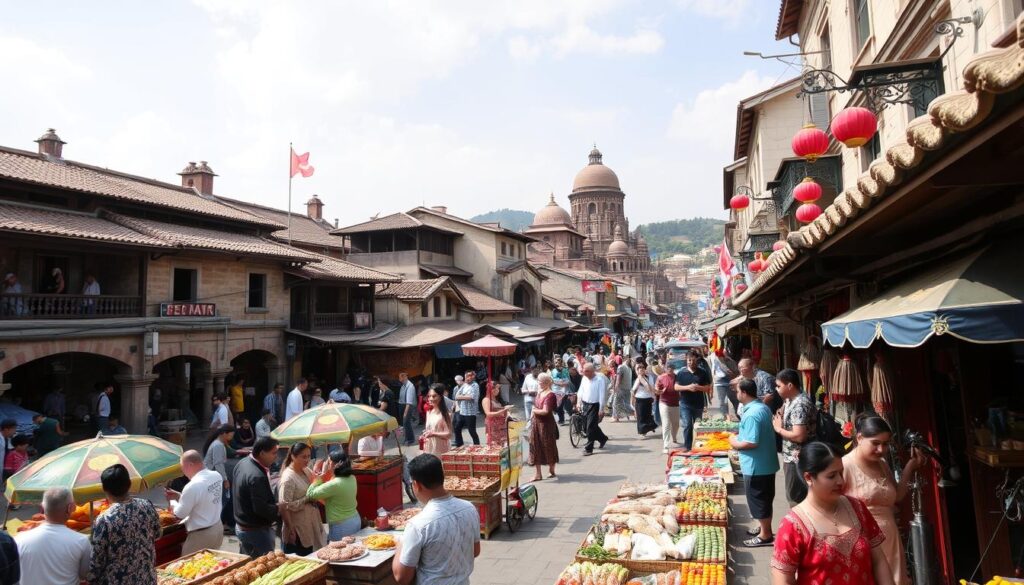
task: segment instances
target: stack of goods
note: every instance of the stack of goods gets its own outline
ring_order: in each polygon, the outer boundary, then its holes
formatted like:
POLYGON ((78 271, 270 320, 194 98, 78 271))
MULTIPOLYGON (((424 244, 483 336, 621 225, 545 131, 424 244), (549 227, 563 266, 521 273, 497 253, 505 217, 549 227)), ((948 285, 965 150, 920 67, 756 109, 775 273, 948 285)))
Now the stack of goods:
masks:
POLYGON ((416 507, 391 512, 388 516, 388 522, 391 530, 404 530, 407 522, 422 511, 422 508, 416 507))
POLYGON ((402 457, 395 454, 395 456, 384 456, 361 459, 352 461, 353 473, 378 473, 396 466, 401 463, 402 457))
POLYGON ((248 561, 247 563, 209 581, 207 585, 284 585, 290 583, 297 583, 305 576, 326 565, 317 561, 289 557, 278 550, 248 561))
POLYGON ((328 545, 317 551, 316 556, 322 560, 332 562, 345 562, 364 557, 368 554, 366 546, 362 543, 357 541, 354 537, 347 536, 338 541, 329 543, 328 545))
POLYGON ((158 585, 182 585, 232 569, 247 561, 250 557, 219 551, 204 550, 156 568, 158 585))
POLYGON ((507 446, 495 446, 472 445, 454 448, 441 455, 446 477, 450 476, 467 478, 472 477, 500 477, 503 470, 508 468, 509 450, 507 446))
POLYGON ((684 487, 692 483, 717 482, 723 481, 731 483, 733 479, 731 464, 727 458, 717 457, 706 455, 692 455, 675 452, 669 457, 669 466, 667 474, 667 478, 669 486, 680 486, 684 487))
POLYGON ((730 421, 723 419, 703 419, 695 423, 694 428, 694 432, 696 437, 711 433, 720 432, 737 433, 739 428, 739 423, 730 421))
POLYGON ((733 433, 726 431, 715 431, 706 433, 694 438, 693 445, 691 453, 702 454, 708 454, 716 456, 727 456, 731 447, 729 439, 733 433))
POLYGON ((559 576, 556 585, 726 585, 726 571, 724 565, 710 565, 699 563, 676 563, 674 568, 664 572, 659 572, 643 575, 632 575, 629 569, 612 563, 604 564, 596 564, 588 562, 570 564, 559 576))
MULTIPOLYGON (((298 583, 305 577, 324 567, 320 579, 312 578, 308 583, 323 582, 323 577, 326 573, 326 565, 312 560, 296 559, 291 559, 274 570, 251 582, 246 585, 285 585, 291 583, 298 583)), ((232 585, 228 582, 219 584, 215 580, 210 585, 232 585)))
POLYGON ((444 488, 452 495, 458 497, 483 497, 497 492, 500 488, 500 479, 496 476, 465 477, 445 476, 444 488))
POLYGON ((557 585, 625 585, 630 571, 624 567, 613 564, 596 564, 588 562, 570 564, 559 576, 557 585))
POLYGON ((481 535, 486 539, 500 524, 502 519, 500 490, 503 480, 509 478, 510 466, 510 454, 508 446, 494 446, 472 445, 452 449, 441 455, 446 478, 456 489, 450 491, 455 495, 471 503, 476 507, 481 520, 481 535), (455 483, 455 478, 470 480, 476 480, 470 483, 461 482, 455 483))
POLYGON ((723 526, 727 525, 728 509, 727 498, 724 485, 711 483, 695 483, 688 486, 683 500, 676 504, 676 518, 680 523, 687 524, 710 525, 723 526))
MULTIPOLYGON (((90 505, 86 504, 77 505, 65 524, 70 529, 86 533, 91 532, 90 505)), ((165 529, 180 525, 180 519, 176 518, 170 510, 156 507, 161 525, 165 529)), ((30 520, 26 521, 17 528, 18 533, 33 529, 44 521, 44 514, 38 513, 32 516, 30 520)), ((97 518, 105 514, 111 505, 105 500, 97 500, 92 503, 92 515, 97 518)))

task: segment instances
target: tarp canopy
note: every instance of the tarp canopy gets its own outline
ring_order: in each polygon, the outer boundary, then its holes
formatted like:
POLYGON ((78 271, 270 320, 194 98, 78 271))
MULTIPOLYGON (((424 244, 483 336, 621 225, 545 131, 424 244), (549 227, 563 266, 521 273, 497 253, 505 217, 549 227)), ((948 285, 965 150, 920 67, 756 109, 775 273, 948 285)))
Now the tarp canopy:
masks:
POLYGON ((726 323, 735 319, 741 315, 741 311, 733 309, 728 309, 723 313, 711 319, 701 322, 698 326, 698 331, 710 331, 725 323, 726 323))
POLYGON ((906 280, 870 301, 822 325, 823 337, 826 343, 838 347, 848 343, 856 348, 866 348, 879 338, 893 347, 918 347, 934 335, 950 335, 973 343, 998 343, 1024 340, 1024 279, 1019 268, 1019 253, 1024 237, 1018 236, 988 246, 951 261, 943 261, 939 266, 906 280))

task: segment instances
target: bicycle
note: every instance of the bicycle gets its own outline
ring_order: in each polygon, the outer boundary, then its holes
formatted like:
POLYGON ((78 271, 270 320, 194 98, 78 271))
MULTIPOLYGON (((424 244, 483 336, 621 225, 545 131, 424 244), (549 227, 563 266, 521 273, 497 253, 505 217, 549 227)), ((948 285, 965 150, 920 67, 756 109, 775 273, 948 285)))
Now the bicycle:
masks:
POLYGON ((569 420, 569 437, 571 445, 575 448, 578 448, 586 435, 585 424, 585 420, 582 414, 577 407, 574 399, 572 413, 569 420))

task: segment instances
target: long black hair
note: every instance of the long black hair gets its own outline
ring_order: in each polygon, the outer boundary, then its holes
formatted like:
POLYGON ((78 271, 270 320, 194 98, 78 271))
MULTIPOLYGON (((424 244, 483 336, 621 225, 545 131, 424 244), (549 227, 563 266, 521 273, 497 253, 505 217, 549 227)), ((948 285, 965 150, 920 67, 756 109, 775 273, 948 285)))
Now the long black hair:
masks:
POLYGON ((808 474, 812 477, 816 477, 822 472, 826 470, 836 459, 842 459, 842 453, 839 448, 831 444, 822 442, 814 441, 802 446, 799 453, 797 466, 801 474, 808 474))
POLYGON ((294 443, 289 449, 283 464, 283 468, 289 468, 294 458, 299 455, 304 451, 310 449, 310 445, 303 443, 294 443))
POLYGON ((882 434, 892 434, 892 429, 888 422, 873 412, 866 412, 858 415, 855 419, 854 423, 856 434, 868 438, 876 437, 882 434))
POLYGON ((440 383, 436 383, 430 386, 430 389, 437 393, 440 399, 437 407, 449 429, 452 429, 451 416, 448 410, 445 398, 445 385, 440 383))
POLYGON ((333 475, 336 477, 350 477, 353 473, 351 461, 347 453, 340 449, 336 449, 329 454, 329 458, 334 466, 333 469, 333 475))

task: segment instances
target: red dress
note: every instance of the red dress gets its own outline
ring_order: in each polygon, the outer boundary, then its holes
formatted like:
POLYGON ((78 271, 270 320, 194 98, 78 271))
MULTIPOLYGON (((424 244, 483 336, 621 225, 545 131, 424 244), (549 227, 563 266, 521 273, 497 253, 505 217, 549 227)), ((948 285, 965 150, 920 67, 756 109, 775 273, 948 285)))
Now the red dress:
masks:
POLYGON ((792 509, 781 522, 777 535, 771 564, 773 568, 788 574, 796 573, 798 585, 875 585, 872 567, 871 550, 883 542, 885 538, 878 525, 864 504, 859 499, 840 497, 839 505, 846 506, 848 511, 852 510, 855 525, 842 535, 819 535, 807 515, 798 508, 792 509))

